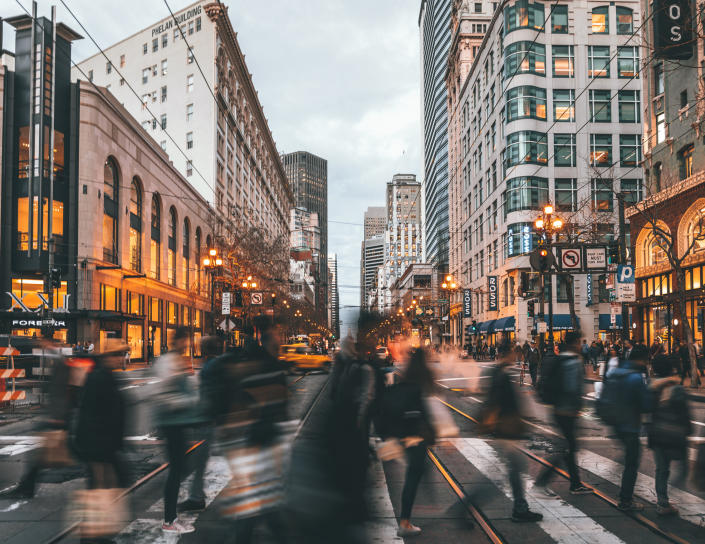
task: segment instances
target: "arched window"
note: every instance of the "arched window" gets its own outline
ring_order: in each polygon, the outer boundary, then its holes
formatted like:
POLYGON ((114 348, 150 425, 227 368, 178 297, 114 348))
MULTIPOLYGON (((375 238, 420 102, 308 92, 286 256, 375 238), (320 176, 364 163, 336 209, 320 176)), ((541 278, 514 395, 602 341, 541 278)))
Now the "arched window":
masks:
POLYGON ((141 184, 138 178, 134 177, 131 183, 131 189, 129 215, 130 231, 129 229, 130 268, 140 273, 141 269, 142 247, 142 203, 143 201, 141 184))
POLYGON ((190 287, 190 276, 189 272, 190 256, 190 223, 188 218, 185 218, 183 223, 182 242, 182 276, 183 288, 188 290, 190 287))
POLYGON ((200 227, 197 227, 195 234, 195 250, 196 276, 197 288, 196 286, 197 293, 201 294, 201 284, 202 286, 201 277, 201 240, 202 236, 200 227))
POLYGON ((665 250, 668 246, 668 239, 661 234, 654 234, 652 231, 649 235, 643 247, 643 259, 646 266, 655 266, 667 263, 668 261, 667 255, 665 250))
POLYGON ((705 199, 701 199, 696 200, 683 215, 678 230, 679 234, 678 238, 679 254, 682 257, 705 252, 705 199))
POLYGON ((168 240, 168 251, 167 255, 168 263, 167 261, 168 271, 168 284, 176 286, 176 246, 177 224, 177 214, 175 209, 173 206, 169 209, 168 240))
POLYGON ((626 7, 616 6, 617 28, 617 34, 628 35, 633 33, 634 24, 633 15, 633 11, 626 7))
POLYGON ((112 157, 108 157, 104 165, 104 177, 103 200, 104 204, 103 225, 103 260, 117 265, 118 259, 118 218, 119 176, 117 164, 112 157))
POLYGON ((154 193, 152 198, 151 221, 150 254, 150 278, 160 280, 161 248, 161 202, 158 194, 154 193))

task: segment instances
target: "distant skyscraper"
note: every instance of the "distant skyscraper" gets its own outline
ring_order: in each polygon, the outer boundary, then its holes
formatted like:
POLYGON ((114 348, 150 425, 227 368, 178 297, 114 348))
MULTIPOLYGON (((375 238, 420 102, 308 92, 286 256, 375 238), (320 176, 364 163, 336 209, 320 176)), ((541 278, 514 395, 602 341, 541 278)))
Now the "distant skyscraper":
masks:
POLYGON ((294 202, 296 207, 303 208, 312 213, 317 213, 320 227, 320 248, 317 259, 317 280, 318 286, 315 299, 316 310, 323 316, 327 315, 328 285, 327 252, 328 247, 327 228, 327 161, 308 152, 301 151, 281 155, 289 182, 294 193, 294 202))
POLYGON ((420 204, 421 183, 417 182, 415 174, 397 174, 387 183, 386 192, 386 206, 387 228, 385 234, 385 262, 390 263, 390 272, 394 278, 399 278, 410 263, 421 261, 422 243, 420 204))
POLYGON ((337 338, 340 338, 340 318, 338 281, 337 260, 337 255, 333 253, 328 256, 329 298, 328 308, 329 316, 329 327, 333 332, 337 338))
POLYGON ((424 164, 424 198, 425 260, 444 266, 448 263, 448 176, 447 93, 445 78, 451 34, 451 0, 422 0, 419 17, 421 66, 422 117, 422 137, 424 164))
POLYGON ((382 206, 378 207, 368 207, 364 215, 364 239, 368 239, 374 236, 384 234, 387 224, 387 215, 386 208, 382 206))
POLYGON ((370 298, 375 295, 377 284, 377 269, 384 264, 385 252, 385 241, 383 235, 378 235, 362 241, 361 258, 361 298, 360 303, 361 309, 365 309, 369 308, 370 302, 370 298))

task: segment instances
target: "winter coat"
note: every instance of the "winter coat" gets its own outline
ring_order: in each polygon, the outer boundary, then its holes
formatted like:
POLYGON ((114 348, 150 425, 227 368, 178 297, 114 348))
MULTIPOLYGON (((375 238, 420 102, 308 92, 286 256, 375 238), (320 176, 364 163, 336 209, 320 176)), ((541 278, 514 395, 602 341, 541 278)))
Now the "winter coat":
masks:
POLYGON ((620 416, 615 429, 620 432, 640 433, 642 414, 650 412, 652 407, 651 396, 647 387, 640 369, 632 361, 626 361, 622 367, 615 368, 607 372, 606 380, 615 379, 620 380, 620 391, 618 412, 620 416))
POLYGON ((499 438, 514 439, 524 437, 526 426, 522 419, 522 414, 519 395, 507 370, 509 365, 500 362, 492 371, 490 387, 480 415, 480 432, 492 434, 499 438))
POLYGON ((559 363, 561 366, 560 374, 562 383, 558 397, 554 405, 554 410, 556 414, 563 415, 577 416, 583 404, 583 364, 578 355, 574 353, 565 352, 560 355, 559 363))
POLYGON ((684 459, 687 446, 687 437, 692 434, 692 426, 685 389, 679 384, 680 379, 675 376, 652 380, 650 390, 653 400, 653 410, 651 423, 649 424, 648 443, 650 447, 666 449, 672 459, 684 459))
POLYGON ((199 395, 192 382, 190 375, 183 371, 181 360, 182 355, 170 351, 158 358, 154 365, 154 372, 158 381, 156 385, 156 392, 153 398, 156 405, 156 422, 158 427, 193 425, 202 424, 206 419, 199 408, 199 395))

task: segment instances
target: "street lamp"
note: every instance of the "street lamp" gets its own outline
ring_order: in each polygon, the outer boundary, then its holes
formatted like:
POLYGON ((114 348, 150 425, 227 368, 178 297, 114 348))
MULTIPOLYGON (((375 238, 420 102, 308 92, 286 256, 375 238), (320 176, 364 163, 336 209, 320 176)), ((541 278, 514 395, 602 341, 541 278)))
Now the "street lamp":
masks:
MULTIPOLYGON (((562 219, 554 216, 554 207, 549 203, 544 206, 541 216, 535 220, 534 225, 539 237, 539 253, 542 258, 542 263, 549 263, 546 271, 542 265, 540 272, 542 281, 540 296, 540 315, 544 316, 545 292, 545 272, 549 272, 549 286, 551 282, 550 260, 546 260, 550 255, 554 234, 558 234, 565 225, 562 219)), ((553 298, 551 289, 549 299, 549 318, 548 329, 551 342, 553 341, 553 298)))
POLYGON ((223 264, 222 258, 218 257, 218 253, 216 248, 210 248, 208 252, 209 256, 204 258, 202 262, 206 270, 206 272, 210 274, 211 278, 211 331, 214 332, 215 328, 215 292, 216 276, 223 264))
MULTIPOLYGON (((448 313, 450 314, 450 300, 453 293, 455 293, 459 289, 459 285, 451 273, 444 276, 444 280, 441 284, 441 289, 448 292, 448 313)), ((450 327, 450 315, 448 316, 449 320, 448 322, 450 327)))

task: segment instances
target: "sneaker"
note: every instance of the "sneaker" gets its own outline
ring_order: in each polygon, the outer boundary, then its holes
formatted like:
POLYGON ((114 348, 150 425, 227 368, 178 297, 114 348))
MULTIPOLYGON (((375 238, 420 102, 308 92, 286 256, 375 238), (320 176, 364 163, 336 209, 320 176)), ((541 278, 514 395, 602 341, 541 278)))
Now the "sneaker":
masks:
POLYGON ((593 490, 583 485, 579 485, 575 487, 571 487, 570 492, 571 494, 576 495, 583 495, 592 494, 593 490))
POLYGON ((418 527, 411 524, 408 526, 399 526, 397 533, 397 536, 401 537, 405 537, 416 536, 422 532, 421 528, 418 527))
POLYGON ((678 515, 678 509, 672 505, 669 504, 664 506, 662 505, 657 505, 656 510, 657 514, 662 516, 673 515, 678 515))
POLYGON ((553 498, 557 496, 557 493, 549 487, 547 486, 535 486, 535 488, 539 494, 549 498, 553 498))
POLYGON ((163 523, 162 528, 162 532, 169 534, 182 534, 191 533, 195 531, 195 527, 188 523, 183 523, 177 520, 176 519, 171 523, 163 523))
POLYGON ((633 501, 626 502, 620 501, 617 508, 622 511, 640 511, 644 510, 644 505, 640 503, 633 501))
POLYGON ((537 522, 543 520, 543 515, 539 513, 533 512, 528 510, 520 512, 514 511, 512 513, 511 520, 516 523, 529 522, 537 522))
POLYGON ((200 500, 188 499, 182 502, 177 505, 178 512, 197 512, 205 510, 205 500, 200 500))

